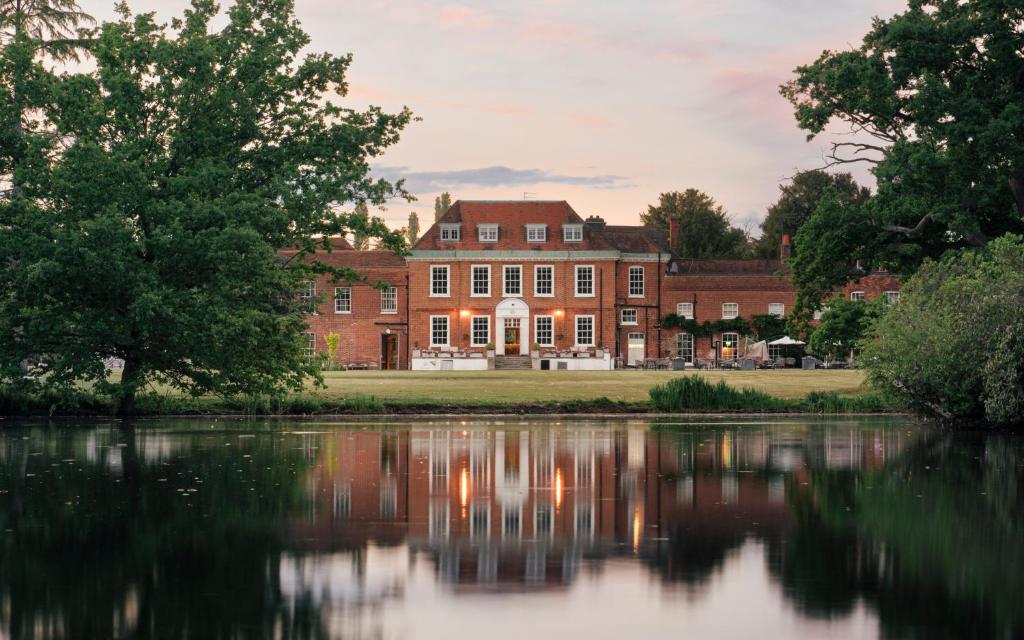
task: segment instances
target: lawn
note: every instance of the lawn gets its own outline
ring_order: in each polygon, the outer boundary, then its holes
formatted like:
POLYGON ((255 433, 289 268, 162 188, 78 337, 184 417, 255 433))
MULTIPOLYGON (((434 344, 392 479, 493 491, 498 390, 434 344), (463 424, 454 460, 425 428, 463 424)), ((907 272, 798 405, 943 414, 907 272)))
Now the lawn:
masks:
POLYGON ((865 393, 863 374, 859 371, 843 370, 828 371, 810 370, 716 371, 709 372, 626 371, 601 372, 541 371, 425 372, 401 371, 364 371, 328 372, 324 374, 326 389, 316 389, 317 394, 330 399, 349 398, 355 396, 373 396, 381 400, 417 403, 522 403, 595 399, 603 397, 616 401, 647 402, 649 388, 680 375, 702 375, 712 382, 723 380, 734 387, 751 387, 778 397, 793 399, 802 398, 810 391, 833 391, 846 397, 865 393))

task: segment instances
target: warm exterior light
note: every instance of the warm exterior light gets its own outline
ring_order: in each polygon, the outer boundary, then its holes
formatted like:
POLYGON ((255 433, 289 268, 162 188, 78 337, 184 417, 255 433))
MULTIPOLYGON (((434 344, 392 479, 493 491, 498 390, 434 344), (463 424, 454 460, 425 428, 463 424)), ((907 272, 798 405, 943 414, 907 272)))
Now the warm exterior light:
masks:
POLYGON ((464 309, 460 311, 460 316, 464 318, 469 316, 470 315, 470 311, 464 309))
POLYGON ((560 317, 564 316, 564 311, 560 309, 555 311, 554 310, 554 315, 560 317))

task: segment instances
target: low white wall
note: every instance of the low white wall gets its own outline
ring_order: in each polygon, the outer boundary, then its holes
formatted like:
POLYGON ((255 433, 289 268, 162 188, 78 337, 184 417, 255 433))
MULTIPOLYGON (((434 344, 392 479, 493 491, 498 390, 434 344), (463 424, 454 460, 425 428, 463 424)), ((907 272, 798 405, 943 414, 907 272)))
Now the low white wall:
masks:
POLYGON ((444 370, 463 371, 488 370, 488 359, 484 358, 442 358, 411 358, 411 369, 419 371, 440 371, 444 370))

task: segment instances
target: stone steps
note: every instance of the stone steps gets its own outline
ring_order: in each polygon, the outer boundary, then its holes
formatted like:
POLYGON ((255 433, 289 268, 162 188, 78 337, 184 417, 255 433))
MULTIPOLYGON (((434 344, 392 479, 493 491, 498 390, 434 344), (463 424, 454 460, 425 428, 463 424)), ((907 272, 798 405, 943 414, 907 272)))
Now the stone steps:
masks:
POLYGON ((495 356, 494 368, 497 370, 527 370, 532 369, 532 360, 530 356, 526 355, 507 355, 505 356, 495 356))

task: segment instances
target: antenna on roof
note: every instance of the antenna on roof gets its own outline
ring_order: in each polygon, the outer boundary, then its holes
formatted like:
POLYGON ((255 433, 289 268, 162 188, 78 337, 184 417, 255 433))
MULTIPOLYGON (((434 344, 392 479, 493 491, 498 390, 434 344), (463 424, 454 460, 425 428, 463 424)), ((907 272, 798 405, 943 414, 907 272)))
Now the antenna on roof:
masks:
POLYGON ((525 192, 524 190, 523 195, 523 200, 527 200, 531 197, 535 195, 537 195, 531 192, 525 192))

